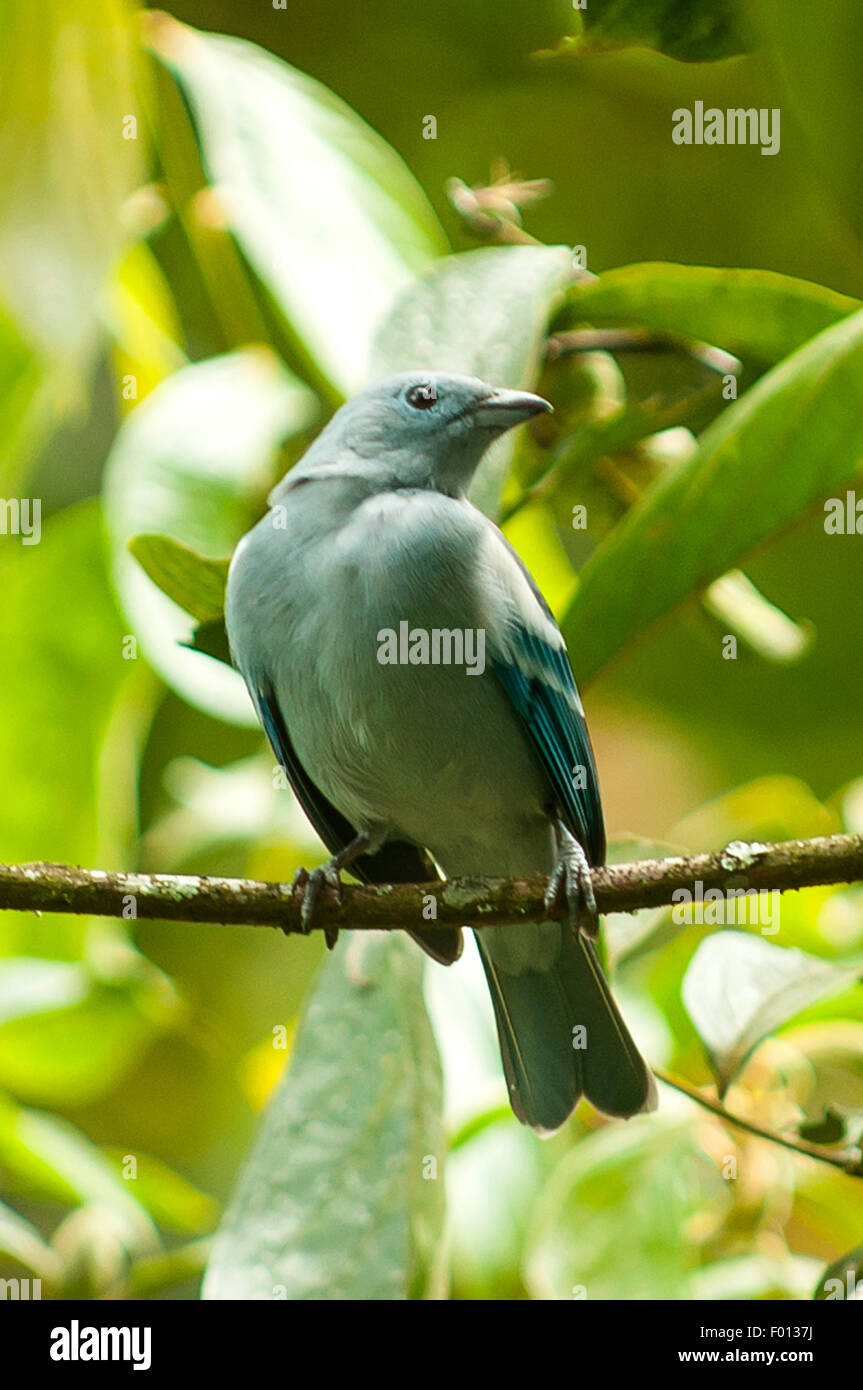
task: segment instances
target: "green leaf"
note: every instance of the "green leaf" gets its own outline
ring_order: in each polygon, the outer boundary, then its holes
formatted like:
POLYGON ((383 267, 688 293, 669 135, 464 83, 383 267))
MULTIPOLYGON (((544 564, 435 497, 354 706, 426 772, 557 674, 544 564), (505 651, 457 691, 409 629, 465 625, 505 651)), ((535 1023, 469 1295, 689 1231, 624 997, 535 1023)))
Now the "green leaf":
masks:
POLYGON ((129 1270, 123 1291, 125 1297, 132 1300, 141 1300, 161 1296, 171 1287, 191 1281, 199 1282, 211 1247, 211 1240, 203 1239, 189 1242, 162 1253, 136 1261, 129 1270))
MULTIPOLYGON (((415 368, 460 372, 481 377, 498 386, 533 388, 541 365, 548 324, 553 307, 572 274, 572 252, 566 247, 517 246, 486 248, 442 259, 403 293, 378 331, 373 349, 370 376, 376 378, 415 368)), ((496 444, 478 471, 471 494, 474 503, 495 515, 513 444, 509 435, 496 444)))
MULTIPOLYGON (((825 202, 828 214, 837 224, 850 223, 858 240, 863 230, 863 142, 859 122, 847 120, 847 114, 859 101, 861 67, 863 63, 863 14, 857 5, 842 4, 794 7, 793 18, 784 0, 749 0, 746 17, 759 45, 770 52, 772 69, 780 85, 775 98, 785 120, 787 112, 808 145, 810 176, 815 193, 825 202)), ((805 169, 801 151, 800 162, 805 169)))
MULTIPOLYGON (((0 683, 4 692, 3 718, 0 722, 0 784, 15 791, 0 799, 0 859, 10 863, 47 859, 77 864, 116 862, 134 796, 134 780, 124 757, 115 766, 118 802, 110 819, 100 819, 100 805, 107 781, 98 772, 107 730, 123 728, 120 707, 127 693, 135 689, 135 722, 148 707, 135 662, 123 660, 121 628, 105 568, 99 507, 88 501, 46 521, 39 545, 25 545, 13 537, 2 538, 0 553, 0 683)), ((0 945, 13 952, 62 958, 75 951, 84 929, 81 919, 44 917, 35 931, 32 915, 0 914, 0 945)))
POLYGON ((724 931, 709 936, 695 951, 683 981, 682 994, 686 1009, 705 1045, 719 1081, 719 1091, 722 1096, 759 1043, 813 1003, 852 987, 863 973, 863 962, 837 965, 793 948, 780 948, 746 932, 724 931))
POLYGON ((53 1284, 60 1278, 61 1264, 56 1253, 43 1239, 38 1229, 5 1204, 0 1203, 0 1254, 10 1257, 30 1270, 37 1276, 53 1284))
POLYGON ((15 327, 0 333, 0 352, 10 336, 17 336, 15 369, 0 366, 0 478, 5 492, 74 399, 80 399, 95 345, 100 291, 124 240, 121 205, 142 178, 143 129, 136 140, 123 138, 123 118, 140 111, 137 29, 133 7, 122 0, 44 0, 36 26, 27 0, 7 0, 0 9, 0 78, 4 115, 0 131, 0 318, 15 327), (14 423, 16 438, 11 441, 2 425, 7 418, 14 423))
POLYGON ((278 1087, 216 1239, 203 1294, 208 1299, 389 1300, 423 1295, 440 1245, 443 1208, 441 1085, 439 1062, 422 996, 422 959, 416 947, 400 935, 357 934, 341 940, 323 967, 296 1038, 290 1069, 278 1087))
POLYGON ((129 541, 129 550, 155 584, 181 608, 202 623, 207 624, 221 617, 224 610, 224 596, 230 559, 210 560, 168 536, 143 535, 134 537, 129 541))
MULTIPOLYGON (((127 385, 125 377, 134 376, 135 401, 143 399, 156 384, 188 362, 182 346, 183 334, 177 309, 165 275, 146 241, 133 242, 116 266, 105 293, 104 321, 114 341, 115 372, 124 391, 127 385)), ((121 404, 128 409, 128 403, 121 390, 121 404)))
POLYGON ((135 1158, 134 1176, 126 1179, 131 1185, 137 1200, 144 1206, 159 1226, 190 1235, 205 1233, 211 1230, 218 1216, 218 1206, 214 1200, 154 1156, 123 1149, 113 1148, 105 1151, 107 1157, 121 1176, 129 1170, 129 1158, 135 1158))
POLYGON ((51 429, 71 402, 69 383, 64 381, 62 373, 45 361, 30 347, 0 306, 0 482, 7 496, 22 488, 29 461, 35 458, 51 429))
POLYGON ((693 1127, 638 1117, 625 1126, 608 1125, 580 1140, 561 1162, 542 1191, 525 1257, 526 1279, 533 1299, 565 1300, 689 1299, 690 1281, 700 1262, 700 1247, 709 1237, 712 1224, 730 1202, 729 1192, 715 1164, 695 1144, 693 1127))
POLYGON ((672 834, 680 846, 697 846, 705 851, 722 849, 733 840, 768 842, 828 835, 841 831, 843 827, 837 816, 828 811, 806 783, 795 777, 777 774, 756 778, 728 789, 717 797, 693 809, 674 826, 672 834))
POLYGON ((772 364, 804 345, 812 337, 860 308, 860 302, 815 283, 763 270, 697 267, 658 262, 634 264, 603 272, 594 282, 571 287, 557 327, 569 327, 586 322, 599 326, 625 322, 719 346, 735 354, 754 357, 772 364))
POLYGON ((154 49, 175 76, 192 111, 206 174, 215 188, 227 222, 257 275, 279 302, 294 333, 339 394, 347 394, 362 385, 373 327, 413 276, 446 250, 445 238, 424 195, 397 154, 347 106, 325 87, 248 41, 191 30, 162 15, 153 28, 154 49))
POLYGON ((863 452, 863 417, 857 406, 863 381, 863 310, 829 328, 760 379, 758 383, 707 428, 692 459, 664 475, 591 556, 580 575, 579 589, 562 629, 571 650, 577 652, 580 680, 588 681, 627 642, 663 614, 731 568, 758 543, 778 533, 822 497, 841 487, 857 472, 863 452))
POLYGON ((51 356, 61 347, 75 352, 89 333, 102 284, 124 241, 119 212, 123 201, 141 180, 143 140, 123 138, 124 117, 141 109, 133 89, 137 82, 137 26, 132 6, 120 0, 45 0, 37 27, 26 0, 7 0, 0 12, 0 82, 4 95, 4 121, 0 136, 0 275, 6 300, 28 332, 51 356))
POLYGON ((171 985, 156 967, 132 950, 122 950, 112 978, 100 978, 84 965, 22 957, 0 961, 0 1083, 24 1100, 40 1104, 71 1106, 87 1104, 110 1092, 170 1022, 177 1002, 171 985))
POLYGON ((104 1222, 116 1232, 128 1249, 151 1250, 157 1244, 155 1228, 149 1216, 130 1191, 130 1185, 117 1177, 109 1161, 83 1133, 67 1121, 47 1112, 25 1109, 0 1094, 0 1165, 17 1188, 29 1195, 66 1204, 87 1205, 102 1211, 104 1222))
MULTIPOLYGON (((245 724, 255 719, 238 673, 221 669, 180 645, 192 635, 190 619, 143 571, 128 552, 128 541, 139 535, 166 537, 180 543, 171 550, 163 545, 158 555, 162 579, 168 564, 172 584, 201 606, 201 572, 190 552, 212 557, 206 576, 203 610, 212 614, 222 559, 264 511, 264 500, 276 476, 279 446, 284 439, 309 425, 317 410, 314 398, 267 349, 253 348, 186 366, 159 384, 132 412, 119 431, 105 473, 105 503, 115 582, 130 622, 150 662, 170 685, 187 699, 214 714, 245 724)), ((153 562, 153 545, 144 545, 144 554, 153 562)))

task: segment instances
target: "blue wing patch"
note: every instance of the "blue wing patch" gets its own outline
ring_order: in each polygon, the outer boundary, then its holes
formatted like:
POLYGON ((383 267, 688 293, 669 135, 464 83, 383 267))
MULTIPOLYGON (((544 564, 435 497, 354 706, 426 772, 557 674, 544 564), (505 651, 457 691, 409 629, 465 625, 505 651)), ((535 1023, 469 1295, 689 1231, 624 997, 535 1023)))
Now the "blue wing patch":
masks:
POLYGON ((512 659, 497 658, 493 663, 495 673, 527 729, 547 772, 561 819, 584 847, 593 866, 604 863, 606 848, 605 831, 595 762, 578 692, 565 650, 555 650, 536 634, 520 626, 513 638, 512 659))

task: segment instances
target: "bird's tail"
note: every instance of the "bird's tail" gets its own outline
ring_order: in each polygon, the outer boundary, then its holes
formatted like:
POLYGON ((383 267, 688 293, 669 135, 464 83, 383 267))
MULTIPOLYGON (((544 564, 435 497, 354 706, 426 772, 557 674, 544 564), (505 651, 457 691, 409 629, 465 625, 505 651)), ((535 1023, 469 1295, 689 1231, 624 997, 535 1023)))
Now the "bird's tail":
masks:
POLYGON ((503 1063, 513 1110, 523 1123, 546 1133, 562 1125, 583 1095, 608 1116, 627 1117, 657 1106, 654 1078, 640 1055, 613 1000, 592 943, 581 935, 575 936, 566 923, 548 922, 478 930, 477 940, 493 1002, 503 1063))

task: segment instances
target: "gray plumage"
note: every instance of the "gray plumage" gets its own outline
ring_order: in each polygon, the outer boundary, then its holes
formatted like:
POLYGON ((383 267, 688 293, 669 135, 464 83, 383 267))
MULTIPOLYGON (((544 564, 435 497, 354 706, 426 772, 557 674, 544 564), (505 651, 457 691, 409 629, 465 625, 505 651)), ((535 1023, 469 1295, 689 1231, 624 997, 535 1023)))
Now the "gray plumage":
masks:
MULTIPOLYGON (((529 393, 496 391, 478 379, 414 372, 374 386, 344 406, 271 495, 269 512, 239 545, 229 572, 226 618, 231 649, 273 746, 310 818, 334 855, 362 834, 366 839, 350 870, 373 881, 431 877, 430 854, 446 875, 502 876, 549 872, 555 861, 551 824, 560 819, 594 864, 604 858, 604 830, 592 753, 560 632, 523 565, 500 532, 464 495, 491 439, 548 405, 529 393), (381 632, 481 631, 486 665, 480 673, 458 664, 381 664, 381 632), (572 791, 572 761, 586 769, 586 787, 572 791)), ((476 934, 492 996, 513 1108, 521 1120, 544 1132, 559 1127, 584 1093, 606 1114, 629 1115, 654 1104, 653 1082, 613 1003, 589 936, 559 921, 492 929, 476 934), (573 1046, 578 1024, 586 1028, 586 1047, 573 1046)), ((460 934, 425 931, 418 922, 414 935, 437 959, 456 959, 460 934)))

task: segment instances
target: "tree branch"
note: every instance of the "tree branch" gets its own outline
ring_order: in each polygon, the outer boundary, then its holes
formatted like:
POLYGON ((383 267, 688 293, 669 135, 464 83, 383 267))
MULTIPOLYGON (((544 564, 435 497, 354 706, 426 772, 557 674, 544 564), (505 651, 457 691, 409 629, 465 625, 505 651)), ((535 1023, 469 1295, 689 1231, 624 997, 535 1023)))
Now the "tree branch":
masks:
MULTIPOLYGON (((223 924, 242 924, 277 928, 289 934, 301 933, 299 905, 289 884, 214 877, 107 872, 41 862, 21 865, 0 865, 0 909, 223 924)), ((599 912, 629 912, 671 904, 677 890, 708 889, 785 892, 810 886, 863 881, 863 835, 838 835, 773 844, 734 842, 718 853, 633 862, 591 870, 599 912)), ((562 903, 550 912, 544 907, 545 877, 505 880, 456 879, 423 884, 345 887, 342 902, 325 893, 316 909, 314 925, 330 935, 336 930, 389 930, 469 925, 485 927, 564 916, 562 903), (434 919, 422 915, 432 897, 436 905, 434 919)), ((679 1078, 655 1067, 655 1074, 724 1121, 795 1152, 828 1163, 852 1176, 863 1176, 863 1163, 857 1150, 832 1150, 799 1138, 794 1140, 727 1112, 722 1105, 679 1078)))
POLYGON ((546 352, 549 359, 586 352, 602 351, 611 352, 647 352, 664 353, 676 351, 684 353, 711 370, 722 375, 737 375, 743 370, 740 360, 720 348, 675 334, 659 332, 641 328, 624 329, 608 328, 562 331, 552 335, 547 341, 546 352))
MULTIPOLYGON (((0 866, 0 909, 225 924, 277 927, 289 934, 301 932, 299 908, 290 885, 229 878, 109 872, 48 863, 0 866)), ((863 880, 863 835, 838 835, 766 845, 736 842, 715 853, 606 866, 591 871, 599 912, 628 912, 671 904, 676 890, 709 889, 787 891, 805 887, 863 880)), ((346 886, 341 904, 324 892, 316 910, 314 928, 384 930, 472 925, 485 927, 564 916, 562 904, 549 913, 542 904, 547 880, 542 877, 520 879, 456 879, 420 885, 346 886), (435 918, 422 917, 431 896, 436 901, 435 918)))

